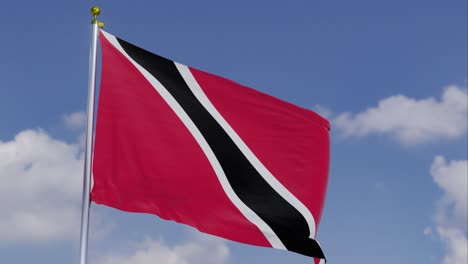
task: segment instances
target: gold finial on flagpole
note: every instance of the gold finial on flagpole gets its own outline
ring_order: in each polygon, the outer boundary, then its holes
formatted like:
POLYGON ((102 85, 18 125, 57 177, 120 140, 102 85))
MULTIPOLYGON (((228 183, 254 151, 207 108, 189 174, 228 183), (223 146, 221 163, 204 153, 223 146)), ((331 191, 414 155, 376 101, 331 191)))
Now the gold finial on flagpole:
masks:
POLYGON ((91 13, 93 16, 93 21, 92 19, 91 24, 97 24, 99 28, 103 28, 104 27, 104 23, 97 20, 97 17, 100 13, 100 8, 96 6, 95 6, 91 8, 91 13))

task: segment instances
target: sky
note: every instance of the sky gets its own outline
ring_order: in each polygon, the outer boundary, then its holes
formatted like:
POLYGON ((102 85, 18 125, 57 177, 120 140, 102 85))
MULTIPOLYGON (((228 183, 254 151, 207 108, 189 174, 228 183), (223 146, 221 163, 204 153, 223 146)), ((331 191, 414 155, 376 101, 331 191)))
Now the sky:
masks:
MULTIPOLYGON (((100 20, 104 22, 106 31, 146 49, 184 64, 222 76, 317 112, 328 118, 331 124, 331 164, 326 203, 317 236, 330 263, 362 264, 366 263, 467 264, 467 75, 467 1, 404 0, 384 1, 358 0, 298 1, 120 1, 18 1, 3 1, 0 19, 0 125, 0 263, 31 264, 78 263, 83 156, 84 111, 86 106, 91 7, 96 4, 102 8, 100 20)), ((283 251, 245 245, 202 234, 191 228, 150 215, 126 213, 92 203, 89 254, 89 264, 147 264, 151 263, 196 264, 312 263, 310 258, 283 251)))

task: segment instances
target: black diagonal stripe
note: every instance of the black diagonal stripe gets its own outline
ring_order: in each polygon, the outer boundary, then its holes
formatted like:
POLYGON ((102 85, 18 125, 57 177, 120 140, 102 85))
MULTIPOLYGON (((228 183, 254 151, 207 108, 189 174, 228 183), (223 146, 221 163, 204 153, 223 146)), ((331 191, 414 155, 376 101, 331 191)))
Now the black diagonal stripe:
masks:
POLYGON ((210 146, 223 169, 230 184, 238 197, 262 219, 276 234, 288 250, 313 257, 324 258, 323 252, 315 240, 308 238, 310 234, 307 222, 300 212, 279 195, 264 179, 243 154, 230 137, 198 100, 187 85, 172 61, 151 53, 118 38, 120 44, 129 56, 157 79, 168 91, 180 105, 192 120, 210 146))

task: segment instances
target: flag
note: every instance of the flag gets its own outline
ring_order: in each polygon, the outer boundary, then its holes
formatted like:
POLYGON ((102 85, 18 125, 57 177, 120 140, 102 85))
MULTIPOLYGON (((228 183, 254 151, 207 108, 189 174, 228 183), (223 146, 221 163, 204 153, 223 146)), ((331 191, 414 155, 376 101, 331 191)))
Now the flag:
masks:
POLYGON ((93 167, 94 184, 91 195, 92 201, 125 211, 155 214, 161 218, 187 224, 203 232, 243 243, 286 250, 317 258, 316 263, 325 257, 315 238, 324 203, 329 169, 329 122, 313 112, 241 85, 230 80, 177 63, 147 51, 101 30, 102 69, 96 128, 93 167))

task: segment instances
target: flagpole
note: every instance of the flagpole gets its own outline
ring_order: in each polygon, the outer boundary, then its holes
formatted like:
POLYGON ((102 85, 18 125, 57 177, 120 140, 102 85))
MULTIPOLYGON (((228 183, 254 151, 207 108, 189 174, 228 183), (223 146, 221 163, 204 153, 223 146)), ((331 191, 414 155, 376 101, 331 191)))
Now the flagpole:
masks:
POLYGON ((100 9, 97 7, 91 7, 91 14, 93 15, 91 41, 89 62, 88 85, 87 119, 86 134, 85 159, 84 166, 84 173, 82 203, 81 224, 80 247, 80 264, 87 264, 88 237, 89 231, 90 197, 91 179, 92 158, 93 148, 94 114, 95 95, 96 85, 96 72, 97 50, 97 44, 99 28, 103 26, 102 22, 97 21, 97 17, 100 13, 100 9))

